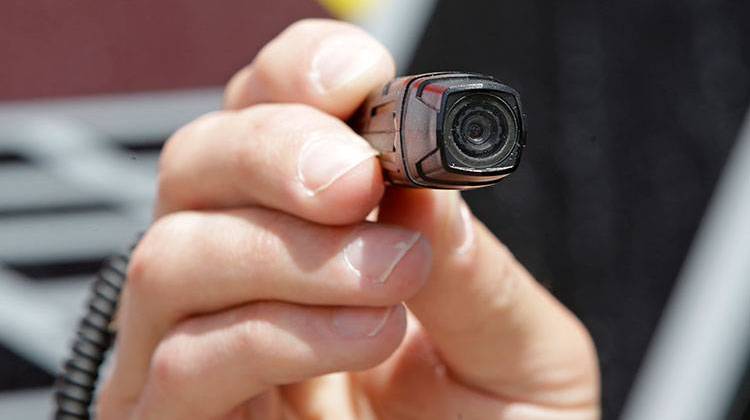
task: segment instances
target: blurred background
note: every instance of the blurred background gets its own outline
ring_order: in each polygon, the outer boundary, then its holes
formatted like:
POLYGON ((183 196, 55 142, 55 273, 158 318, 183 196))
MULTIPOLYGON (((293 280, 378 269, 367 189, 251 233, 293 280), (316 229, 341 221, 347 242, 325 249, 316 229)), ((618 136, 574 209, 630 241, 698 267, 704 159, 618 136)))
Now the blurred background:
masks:
POLYGON ((750 2, 711 0, 658 1, 424 0, 226 0, 218 3, 195 0, 26 1, 0 0, 0 419, 45 419, 50 413, 49 389, 66 351, 92 275, 108 255, 125 247, 149 224, 159 149, 171 132, 192 119, 220 106, 222 84, 257 53, 260 47, 290 23, 304 17, 336 17, 358 23, 386 44, 396 56, 400 74, 442 70, 465 70, 491 74, 521 91, 530 127, 527 153, 519 171, 497 187, 464 194, 478 216, 506 243, 537 278, 580 317, 592 333, 601 359, 604 419, 667 420, 750 419, 750 221, 750 129, 744 129, 750 89, 750 2))

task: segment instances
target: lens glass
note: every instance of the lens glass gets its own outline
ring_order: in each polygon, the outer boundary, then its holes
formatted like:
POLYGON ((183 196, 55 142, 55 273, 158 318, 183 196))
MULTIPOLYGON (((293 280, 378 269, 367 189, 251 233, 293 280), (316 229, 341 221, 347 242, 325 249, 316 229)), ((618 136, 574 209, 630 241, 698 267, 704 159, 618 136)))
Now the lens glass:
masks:
POLYGON ((505 156, 509 150, 509 138, 511 133, 515 128, 511 111, 506 103, 496 96, 485 93, 472 93, 458 100, 449 111, 446 121, 446 126, 449 130, 447 140, 465 157, 474 161, 480 160, 485 161, 490 160, 495 162, 505 156))

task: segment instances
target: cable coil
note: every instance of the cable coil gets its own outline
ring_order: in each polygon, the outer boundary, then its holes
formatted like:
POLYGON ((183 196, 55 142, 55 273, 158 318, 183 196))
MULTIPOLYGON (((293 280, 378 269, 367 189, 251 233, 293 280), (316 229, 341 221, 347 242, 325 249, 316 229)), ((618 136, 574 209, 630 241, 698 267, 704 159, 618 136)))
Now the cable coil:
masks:
POLYGON ((86 311, 78 325, 70 356, 65 362, 55 385, 54 397, 56 404, 54 420, 87 420, 92 417, 90 409, 94 396, 100 368, 114 339, 115 333, 112 326, 121 293, 127 277, 127 267, 130 259, 129 255, 116 255, 108 259, 98 273, 92 285, 86 311))

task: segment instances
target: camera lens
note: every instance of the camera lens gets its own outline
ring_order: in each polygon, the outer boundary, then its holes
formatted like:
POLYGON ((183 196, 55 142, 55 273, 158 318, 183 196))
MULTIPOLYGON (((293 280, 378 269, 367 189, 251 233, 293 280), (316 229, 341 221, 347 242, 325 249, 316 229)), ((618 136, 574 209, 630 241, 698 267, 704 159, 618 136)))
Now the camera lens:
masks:
POLYGON ((512 112, 504 101, 496 96, 485 93, 474 93, 463 97, 456 101, 448 113, 445 126, 448 130, 446 139, 451 149, 458 149, 465 159, 470 160, 475 164, 479 161, 489 161, 496 162, 504 157, 510 151, 513 142, 509 140, 515 128, 512 112))
POLYGON ((484 115, 482 110, 475 110, 473 114, 468 116, 461 124, 460 131, 460 137, 468 141, 471 145, 480 147, 503 137, 506 131, 505 126, 496 119, 490 116, 484 115))

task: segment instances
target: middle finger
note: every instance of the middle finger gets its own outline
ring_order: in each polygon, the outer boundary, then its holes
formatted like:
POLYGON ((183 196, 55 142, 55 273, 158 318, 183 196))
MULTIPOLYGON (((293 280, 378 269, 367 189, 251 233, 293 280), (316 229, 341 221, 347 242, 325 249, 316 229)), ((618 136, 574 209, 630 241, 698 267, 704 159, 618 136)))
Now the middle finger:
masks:
POLYGON ((260 209, 208 213, 179 212, 160 219, 149 231, 134 252, 121 309, 118 336, 118 355, 110 385, 116 382, 120 400, 131 401, 138 396, 148 371, 151 354, 161 338, 178 321, 192 315, 208 313, 254 301, 286 301, 300 304, 385 307, 411 298, 421 287, 429 273, 431 250, 427 241, 414 231, 378 224, 367 223, 349 227, 330 227, 313 224, 278 212, 260 209))

